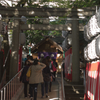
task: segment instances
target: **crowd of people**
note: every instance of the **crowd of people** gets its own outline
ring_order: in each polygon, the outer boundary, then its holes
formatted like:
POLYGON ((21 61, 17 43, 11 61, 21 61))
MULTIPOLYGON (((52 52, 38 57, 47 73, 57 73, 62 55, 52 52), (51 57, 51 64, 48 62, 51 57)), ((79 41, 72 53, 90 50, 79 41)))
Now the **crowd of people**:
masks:
POLYGON ((31 56, 27 55, 27 58, 25 62, 25 65, 22 71, 20 78, 20 82, 23 82, 24 86, 24 97, 26 98, 30 98, 30 100, 37 100, 37 92, 38 84, 41 84, 41 98, 48 98, 48 92, 51 92, 52 82, 53 81, 55 81, 56 77, 55 77, 58 65, 55 59, 52 59, 48 56, 44 58, 45 57, 41 57, 40 59, 35 58, 31 56), (27 87, 29 86, 29 90, 26 89, 28 89, 27 87))

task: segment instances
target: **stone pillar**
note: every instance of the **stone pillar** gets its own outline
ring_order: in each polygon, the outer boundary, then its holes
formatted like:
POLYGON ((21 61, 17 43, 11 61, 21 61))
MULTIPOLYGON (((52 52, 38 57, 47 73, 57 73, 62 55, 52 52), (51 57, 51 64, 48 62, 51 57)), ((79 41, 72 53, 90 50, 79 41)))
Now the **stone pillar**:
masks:
POLYGON ((80 78, 79 79, 80 75, 79 62, 79 20, 76 19, 78 19, 77 10, 78 9, 73 8, 72 11, 72 82, 74 83, 78 83, 80 78))
POLYGON ((20 26, 20 22, 17 18, 17 16, 14 21, 14 28, 12 38, 12 42, 11 51, 11 55, 10 68, 10 80, 13 76, 14 78, 14 75, 16 75, 18 71, 18 61, 19 57, 18 59, 19 55, 18 56, 19 52, 19 40, 20 26))

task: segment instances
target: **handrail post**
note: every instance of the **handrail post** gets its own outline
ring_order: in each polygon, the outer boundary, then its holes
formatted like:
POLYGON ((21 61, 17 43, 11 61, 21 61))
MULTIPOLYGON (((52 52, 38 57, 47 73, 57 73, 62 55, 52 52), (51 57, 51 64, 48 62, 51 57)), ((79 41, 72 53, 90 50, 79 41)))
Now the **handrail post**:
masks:
POLYGON ((4 87, 4 100, 6 100, 6 87, 4 87))
POLYGON ((1 90, 1 100, 3 100, 3 90, 1 90))
POLYGON ((64 85, 63 72, 63 68, 61 68, 61 88, 62 96, 62 100, 65 100, 65 94, 64 89, 64 85))

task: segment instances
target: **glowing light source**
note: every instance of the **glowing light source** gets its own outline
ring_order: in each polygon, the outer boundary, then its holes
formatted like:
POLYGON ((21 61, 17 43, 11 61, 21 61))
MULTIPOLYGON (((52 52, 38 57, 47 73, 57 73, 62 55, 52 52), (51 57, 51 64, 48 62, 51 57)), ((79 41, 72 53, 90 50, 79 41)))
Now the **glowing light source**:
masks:
POLYGON ((61 65, 59 65, 59 69, 61 69, 61 65))
POLYGON ((60 54, 57 54, 57 57, 60 57, 60 54))

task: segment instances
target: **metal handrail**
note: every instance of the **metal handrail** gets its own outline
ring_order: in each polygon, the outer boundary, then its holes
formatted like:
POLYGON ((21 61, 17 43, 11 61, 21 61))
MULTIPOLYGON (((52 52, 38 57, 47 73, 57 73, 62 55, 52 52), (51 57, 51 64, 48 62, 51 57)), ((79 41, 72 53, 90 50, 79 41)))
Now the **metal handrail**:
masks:
POLYGON ((12 98, 13 96, 14 98, 14 94, 15 95, 22 84, 23 83, 19 83, 21 82, 19 81, 22 70, 22 69, 8 82, 0 91, 0 97, 1 99, 0 100, 11 100, 12 98))

